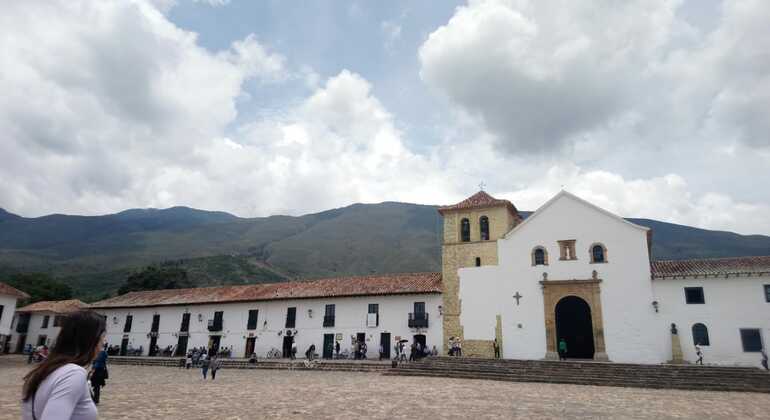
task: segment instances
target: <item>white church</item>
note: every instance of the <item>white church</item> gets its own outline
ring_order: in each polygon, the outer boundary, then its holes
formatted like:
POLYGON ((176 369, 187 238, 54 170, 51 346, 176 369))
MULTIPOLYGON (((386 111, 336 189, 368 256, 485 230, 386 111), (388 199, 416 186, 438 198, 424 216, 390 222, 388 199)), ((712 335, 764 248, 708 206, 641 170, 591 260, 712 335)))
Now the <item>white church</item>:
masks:
MULTIPOLYGON (((770 332, 770 256, 656 262, 651 256, 651 229, 634 224, 562 190, 524 220, 510 201, 497 199, 482 191, 461 202, 438 208, 444 220, 441 273, 420 273, 351 277, 257 285, 134 292, 88 305, 108 318, 108 343, 118 345, 125 355, 130 347, 147 355, 156 347, 173 349, 175 356, 195 346, 232 348, 233 358, 276 351, 283 356, 296 340, 300 355, 312 344, 322 357, 331 357, 335 342, 348 351, 355 342, 366 342, 371 359, 381 347, 388 358, 396 341, 417 342, 446 354, 449 339, 460 339, 465 357, 493 357, 495 340, 504 359, 556 359, 558 342, 565 340, 568 358, 648 364, 695 362, 695 344, 699 342, 706 364, 758 366, 770 332)), ((7 348, 21 349, 20 343, 40 343, 40 333, 48 345, 56 338, 41 329, 46 316, 27 310, 17 315, 7 348)))

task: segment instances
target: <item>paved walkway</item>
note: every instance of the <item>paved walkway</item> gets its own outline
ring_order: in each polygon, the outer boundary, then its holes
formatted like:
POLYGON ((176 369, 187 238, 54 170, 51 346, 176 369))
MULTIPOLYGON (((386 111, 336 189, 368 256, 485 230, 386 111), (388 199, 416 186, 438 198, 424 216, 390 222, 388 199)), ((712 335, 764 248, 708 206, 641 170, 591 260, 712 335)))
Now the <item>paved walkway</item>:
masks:
MULTIPOLYGON (((116 365, 111 367, 109 385, 103 390, 103 403, 99 408, 102 419, 260 419, 264 418, 335 419, 362 418, 386 419, 441 418, 464 419, 556 418, 563 419, 730 419, 767 418, 770 411, 770 394, 701 392, 522 383, 432 378, 388 377, 370 373, 324 372, 272 370, 221 370, 216 381, 200 379, 199 370, 180 370, 173 368, 116 365)), ((20 358, 3 356, 0 360, 0 419, 20 419, 19 397, 21 378, 29 368, 20 358)))

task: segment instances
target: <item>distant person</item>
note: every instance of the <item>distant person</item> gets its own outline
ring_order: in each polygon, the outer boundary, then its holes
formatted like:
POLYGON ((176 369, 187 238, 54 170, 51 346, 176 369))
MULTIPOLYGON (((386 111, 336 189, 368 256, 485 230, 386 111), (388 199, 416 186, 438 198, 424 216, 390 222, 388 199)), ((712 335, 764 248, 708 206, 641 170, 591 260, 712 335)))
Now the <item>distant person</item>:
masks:
POLYGON ((209 369, 210 363, 210 361, 206 354, 204 353, 200 360, 200 364, 203 378, 204 380, 207 379, 207 374, 209 369))
POLYGON ((431 356, 435 357, 438 356, 439 353, 436 346, 434 344, 431 351, 431 356))
POLYGON ((339 341, 336 341, 335 344, 335 349, 336 359, 339 359, 340 348, 340 344, 339 341))
POLYGON ((90 365, 102 348, 106 329, 105 320, 98 314, 88 311, 79 311, 66 316, 63 320, 55 345, 48 358, 41 363, 25 376, 22 394, 22 420, 93 420, 97 418, 97 408, 88 391, 86 367, 90 365))
POLYGON ((703 354, 700 345, 700 343, 696 343, 695 348, 696 356, 698 357, 695 363, 698 364, 703 365, 703 354))
POLYGON ((248 360, 248 363, 251 364, 257 364, 257 357, 256 353, 252 352, 248 360))
POLYGON ((311 345, 308 349, 305 354, 306 358, 307 359, 311 361, 313 360, 315 352, 315 346, 316 345, 312 344, 311 345))
POLYGON ((297 348, 297 344, 295 340, 292 340, 292 343, 290 351, 290 360, 295 360, 296 358, 297 348))
POLYGON ((567 345, 567 344, 564 338, 561 338, 558 344, 558 348, 559 358, 561 360, 565 360, 567 359, 566 354, 568 350, 567 345))
POLYGON ((108 379, 107 363, 108 357, 106 347, 103 347, 96 357, 92 365, 92 370, 90 376, 92 391, 92 397, 94 404, 99 404, 100 400, 100 389, 106 385, 106 379, 108 379))
POLYGON ((493 343, 494 357, 494 358, 499 359, 500 357, 500 347, 496 338, 495 338, 493 343))
POLYGON ((186 361, 185 366, 188 370, 192 367, 193 363, 193 358, 192 353, 188 352, 186 356, 186 361))
POLYGON ((761 360, 761 364, 767 372, 768 368, 768 356, 764 348, 763 348, 760 350, 762 358, 761 360))
POLYGON ((221 360, 216 356, 214 356, 211 360, 210 364, 211 374, 211 379, 214 380, 216 376, 217 371, 221 368, 222 364, 221 360))

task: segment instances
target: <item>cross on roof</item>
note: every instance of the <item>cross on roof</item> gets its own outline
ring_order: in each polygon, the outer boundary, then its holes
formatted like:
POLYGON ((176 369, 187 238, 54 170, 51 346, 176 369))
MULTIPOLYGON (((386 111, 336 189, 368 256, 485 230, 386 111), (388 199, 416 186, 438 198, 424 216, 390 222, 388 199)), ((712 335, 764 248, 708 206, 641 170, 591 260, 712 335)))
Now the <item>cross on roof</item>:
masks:
POLYGON ((481 191, 483 191, 485 186, 487 185, 482 181, 481 183, 480 181, 479 187, 481 191))
POLYGON ((519 300, 523 297, 517 290, 516 294, 513 295, 513 298, 517 300, 516 301, 517 307, 519 304, 519 300))

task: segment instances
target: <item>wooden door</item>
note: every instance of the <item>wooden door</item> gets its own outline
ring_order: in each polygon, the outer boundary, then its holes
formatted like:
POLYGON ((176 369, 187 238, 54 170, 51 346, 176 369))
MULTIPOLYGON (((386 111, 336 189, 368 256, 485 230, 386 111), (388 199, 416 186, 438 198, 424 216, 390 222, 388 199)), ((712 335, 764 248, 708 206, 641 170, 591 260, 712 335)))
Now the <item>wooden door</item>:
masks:
POLYGON ((333 357, 334 349, 334 334, 324 334, 323 346, 323 350, 322 357, 326 359, 330 359, 333 357))

